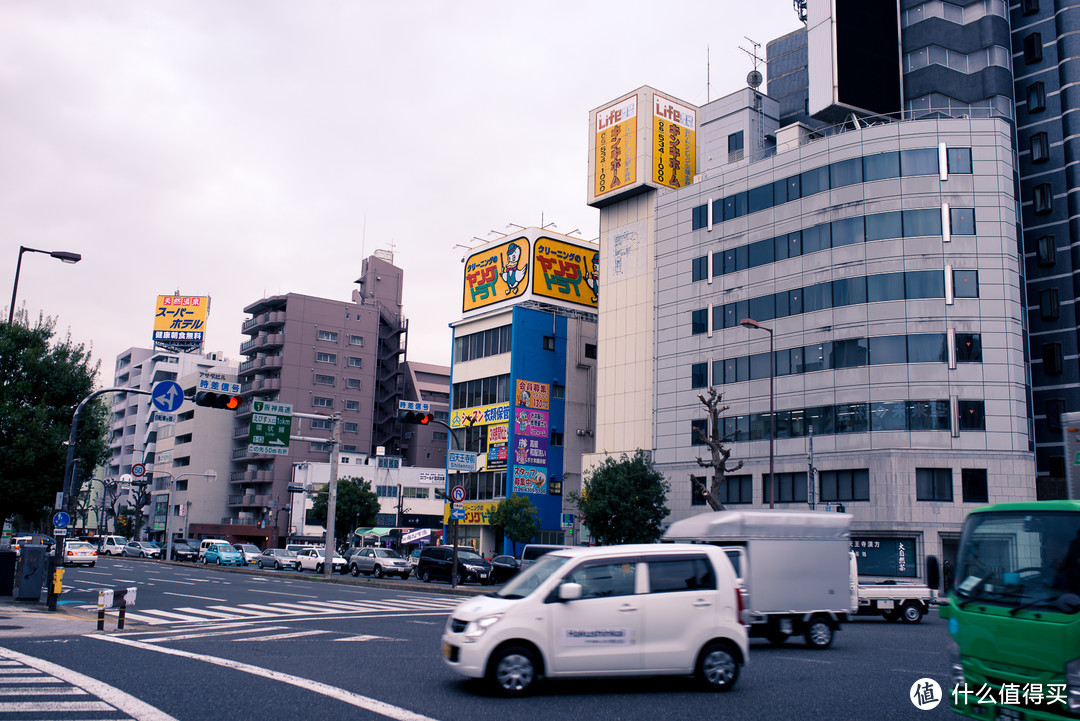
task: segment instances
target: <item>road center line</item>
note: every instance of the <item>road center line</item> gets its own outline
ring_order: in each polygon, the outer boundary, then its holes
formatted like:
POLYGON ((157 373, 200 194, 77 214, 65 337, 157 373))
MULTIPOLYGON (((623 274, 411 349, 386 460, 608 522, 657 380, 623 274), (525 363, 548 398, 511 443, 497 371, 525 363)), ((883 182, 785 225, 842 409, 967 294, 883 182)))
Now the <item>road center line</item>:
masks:
POLYGON ((116 688, 56 664, 0 647, 0 657, 15 660, 54 676, 68 683, 78 687, 96 696, 103 701, 140 721, 177 721, 175 718, 152 706, 116 688))
POLYGON ((165 595, 170 595, 182 597, 221 602, 224 602, 228 599, 224 599, 212 597, 206 597, 195 595, 184 594, 169 592, 161 592, 165 595))
POLYGON ((398 721, 436 721, 433 718, 399 707, 320 682, 228 659, 147 644, 142 642, 113 636, 103 636, 91 635, 86 637, 170 655, 196 660, 292 685, 304 690, 308 690, 398 721))

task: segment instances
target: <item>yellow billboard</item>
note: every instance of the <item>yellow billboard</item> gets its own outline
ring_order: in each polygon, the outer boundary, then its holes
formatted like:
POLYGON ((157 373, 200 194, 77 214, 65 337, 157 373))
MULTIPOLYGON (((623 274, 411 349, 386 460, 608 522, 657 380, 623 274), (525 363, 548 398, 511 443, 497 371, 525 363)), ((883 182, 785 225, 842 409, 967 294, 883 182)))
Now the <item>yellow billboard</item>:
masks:
POLYGON ((158 295, 154 322, 153 339, 156 344, 183 346, 194 346, 202 344, 211 298, 202 296, 158 295))
POLYGON ((591 248, 541 236, 534 242, 532 294, 585 306, 593 310, 598 309, 599 277, 599 256, 595 248, 591 248))
POLYGON ((510 419, 510 406, 508 402, 498 404, 451 410, 449 426, 454 429, 475 426, 488 425, 500 423, 508 423, 510 419))
POLYGON ((636 95, 619 101, 597 111, 594 131, 595 135, 595 167, 594 196, 598 197, 632 184, 636 181, 636 141, 637 103, 638 99, 636 95))
MULTIPOLYGON (((458 522, 463 525, 488 525, 491 515, 500 503, 496 501, 489 501, 485 502, 467 502, 462 505, 465 513, 465 518, 458 522)), ((450 504, 444 504, 444 524, 450 524, 450 504)))
POLYGON ((528 289, 528 263, 530 246, 529 240, 523 236, 470 255, 466 261, 463 298, 463 312, 478 309, 504 300, 517 298, 528 289))
POLYGON ((696 165, 696 109, 654 93, 653 97, 652 162, 652 181, 664 187, 679 188, 692 184, 696 165))

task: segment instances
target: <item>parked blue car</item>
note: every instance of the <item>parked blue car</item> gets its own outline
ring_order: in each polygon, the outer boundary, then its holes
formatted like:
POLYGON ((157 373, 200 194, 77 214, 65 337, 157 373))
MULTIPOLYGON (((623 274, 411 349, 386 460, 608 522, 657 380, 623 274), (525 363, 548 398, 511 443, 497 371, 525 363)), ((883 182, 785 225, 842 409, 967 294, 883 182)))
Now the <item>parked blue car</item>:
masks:
POLYGON ((204 553, 201 562, 205 564, 226 565, 245 566, 246 562, 242 554, 230 545, 222 543, 209 546, 204 553))

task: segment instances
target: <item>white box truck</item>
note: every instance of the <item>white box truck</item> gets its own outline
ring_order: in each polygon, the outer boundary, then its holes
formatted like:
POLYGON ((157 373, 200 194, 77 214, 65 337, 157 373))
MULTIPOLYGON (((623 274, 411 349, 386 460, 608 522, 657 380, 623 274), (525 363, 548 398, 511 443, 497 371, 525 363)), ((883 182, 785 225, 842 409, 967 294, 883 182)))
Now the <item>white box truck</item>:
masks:
POLYGON ((824 649, 831 645, 834 634, 849 615, 858 611, 857 577, 853 576, 850 549, 851 515, 840 513, 767 510, 729 511, 704 513, 673 523, 663 536, 663 542, 706 543, 723 547, 734 565, 744 599, 750 637, 765 638, 774 643, 783 643, 789 636, 802 635, 811 648, 824 649))

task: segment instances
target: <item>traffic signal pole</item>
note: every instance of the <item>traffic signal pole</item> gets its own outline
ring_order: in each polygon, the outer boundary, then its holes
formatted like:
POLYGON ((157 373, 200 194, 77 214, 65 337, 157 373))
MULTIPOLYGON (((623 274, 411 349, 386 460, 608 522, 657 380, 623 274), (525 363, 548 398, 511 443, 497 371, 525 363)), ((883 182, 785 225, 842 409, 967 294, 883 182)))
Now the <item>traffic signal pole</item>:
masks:
MULTIPOLYGON (((327 581, 331 578, 333 570, 333 560, 336 554, 335 536, 336 528, 336 488, 338 477, 339 455, 341 432, 341 412, 336 412, 329 417, 332 422, 332 435, 329 441, 331 445, 330 478, 328 491, 326 533, 324 548, 323 576, 327 581)), ((305 418, 316 420, 327 420, 327 415, 310 414, 294 412, 293 417, 305 418)), ((296 436, 290 436, 290 440, 294 440, 323 443, 327 442, 327 438, 319 438, 296 436)))

